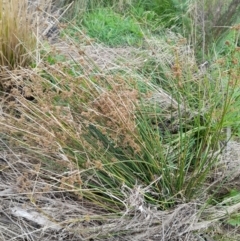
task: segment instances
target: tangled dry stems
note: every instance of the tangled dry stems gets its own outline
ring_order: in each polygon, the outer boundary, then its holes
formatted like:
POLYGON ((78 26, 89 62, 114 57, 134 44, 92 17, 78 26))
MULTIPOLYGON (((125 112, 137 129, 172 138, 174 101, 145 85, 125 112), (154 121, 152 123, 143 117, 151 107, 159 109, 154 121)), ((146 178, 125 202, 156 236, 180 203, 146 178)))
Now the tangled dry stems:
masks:
MULTIPOLYGON (((1 212, 0 221, 1 239, 6 240, 15 239, 19 240, 28 239, 36 240, 40 238, 43 240, 64 240, 68 239, 75 240, 86 240, 92 238, 95 240, 157 240, 161 239, 168 240, 197 240, 195 233, 201 233, 209 227, 214 225, 221 219, 229 215, 239 209, 239 204, 233 205, 227 209, 223 206, 206 208, 200 216, 199 211, 204 203, 198 202, 179 205, 172 210, 165 211, 157 210, 156 207, 149 205, 145 202, 143 195, 146 190, 140 186, 136 186, 133 190, 123 185, 122 190, 125 197, 125 209, 117 214, 112 214, 100 209, 91 202, 79 198, 71 192, 71 190, 66 191, 59 187, 58 182, 59 175, 47 171, 42 167, 38 161, 24 155, 17 155, 13 153, 7 154, 5 150, 5 155, 1 157, 1 212)), ((1 147, 5 147, 6 143, 1 142, 1 147)))

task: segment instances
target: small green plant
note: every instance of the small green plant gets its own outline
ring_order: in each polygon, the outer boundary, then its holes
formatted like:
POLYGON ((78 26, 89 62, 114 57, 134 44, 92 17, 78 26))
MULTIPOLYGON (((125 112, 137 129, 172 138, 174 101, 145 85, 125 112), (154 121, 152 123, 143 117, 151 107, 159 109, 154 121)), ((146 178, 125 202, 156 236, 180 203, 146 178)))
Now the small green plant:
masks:
POLYGON ((109 8, 101 8, 93 11, 85 15, 83 19, 83 24, 85 27, 89 36, 98 40, 110 46, 129 45, 141 46, 143 39, 143 34, 139 26, 136 21, 129 16, 122 16, 109 8))
POLYGON ((80 17, 82 17, 86 12, 98 9, 99 8, 108 7, 112 8, 118 12, 122 12, 125 10, 135 2, 134 0, 120 0, 122 1, 114 0, 97 0, 99 1, 91 0, 77 0, 73 2, 74 1, 68 0, 60 0, 56 1, 55 2, 56 6, 61 7, 66 7, 70 6, 68 11, 67 11, 65 15, 67 19, 72 19, 80 17))
MULTIPOLYGON (((231 189, 228 194, 224 196, 224 198, 222 202, 223 205, 228 206, 232 206, 238 204, 240 201, 240 191, 236 189, 231 189)), ((240 215, 238 213, 234 213, 230 215, 231 216, 227 218, 226 223, 227 223, 233 226, 240 226, 240 215)))
POLYGON ((66 60, 66 59, 64 55, 59 55, 59 54, 57 55, 49 55, 46 57, 46 61, 50 64, 54 64, 59 63, 66 60))

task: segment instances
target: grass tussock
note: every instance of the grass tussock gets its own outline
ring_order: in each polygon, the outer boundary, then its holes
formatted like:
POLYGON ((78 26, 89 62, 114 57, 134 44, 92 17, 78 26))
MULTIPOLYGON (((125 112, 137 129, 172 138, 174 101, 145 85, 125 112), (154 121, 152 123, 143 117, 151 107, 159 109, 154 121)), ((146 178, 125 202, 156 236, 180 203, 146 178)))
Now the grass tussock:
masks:
POLYGON ((1 38, 0 47, 0 56, 1 66, 7 66, 10 68, 15 68, 19 66, 27 66, 30 64, 36 49, 36 36, 34 36, 31 26, 31 13, 28 12, 28 0, 19 1, 15 0, 5 1, 1 0, 0 3, 0 34, 1 38))

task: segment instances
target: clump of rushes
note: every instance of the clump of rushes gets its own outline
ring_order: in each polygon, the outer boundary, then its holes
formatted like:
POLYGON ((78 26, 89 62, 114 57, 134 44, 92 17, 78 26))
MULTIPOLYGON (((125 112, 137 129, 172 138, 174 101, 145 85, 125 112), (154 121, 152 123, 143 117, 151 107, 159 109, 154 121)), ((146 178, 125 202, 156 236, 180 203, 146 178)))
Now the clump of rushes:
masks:
POLYGON ((181 39, 172 48, 174 59, 174 65, 164 66, 167 78, 162 77, 161 86, 151 82, 142 75, 134 77, 117 74, 88 73, 83 62, 79 71, 68 62, 56 63, 52 65, 43 66, 44 71, 36 73, 26 72, 26 79, 31 79, 24 87, 25 92, 35 97, 34 101, 28 101, 17 88, 13 94, 18 101, 7 103, 4 112, 7 120, 0 123, 2 130, 15 141, 20 141, 27 151, 41 156, 42 169, 59 173, 53 177, 49 174, 48 178, 57 183, 58 188, 74 192, 79 196, 91 200, 100 207, 115 212, 122 210, 139 210, 147 207, 146 203, 150 204, 162 209, 166 209, 178 203, 189 201, 202 196, 206 182, 217 162, 220 149, 219 142, 225 138, 223 127, 232 127, 234 123, 231 118, 237 114, 233 106, 238 106, 239 99, 235 90, 238 85, 239 73, 236 63, 239 54, 238 49, 233 46, 229 46, 229 54, 216 61, 213 69, 209 72, 203 73, 190 63, 186 63, 186 58, 181 60, 182 46, 187 43, 181 39), (63 172, 68 169, 72 172, 63 172))
POLYGON ((36 48, 36 39, 34 35, 30 25, 31 17, 28 11, 28 0, 17 1, 19 0, 10 0, 8 1, 0 0, 0 66, 7 66, 11 69, 21 66, 23 67, 29 65, 32 58, 33 52, 36 48))

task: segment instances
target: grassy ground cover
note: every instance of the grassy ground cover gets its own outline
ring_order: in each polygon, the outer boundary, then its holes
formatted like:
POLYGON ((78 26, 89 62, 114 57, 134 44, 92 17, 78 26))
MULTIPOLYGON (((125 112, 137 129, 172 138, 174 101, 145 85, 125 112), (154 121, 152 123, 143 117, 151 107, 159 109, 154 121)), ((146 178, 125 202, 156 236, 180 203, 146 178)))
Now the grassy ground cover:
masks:
MULTIPOLYGON (((210 50, 199 49, 200 33, 206 20, 197 18, 202 14, 213 11, 215 4, 200 6, 194 1, 160 1, 140 1, 100 2, 96 5, 90 1, 75 1, 74 6, 85 10, 77 17, 69 6, 72 16, 59 23, 60 33, 56 43, 47 43, 43 19, 58 23, 62 12, 55 16, 49 2, 43 2, 39 5, 28 7, 28 0, 17 4, 13 0, 6 3, 0 0, 0 16, 2 23, 0 31, 1 37, 0 120, 0 168, 2 205, 4 206, 0 229, 3 240, 17 239, 22 240, 59 240, 60 235, 67 240, 207 240, 230 240, 239 238, 239 217, 237 213, 239 206, 238 162, 229 166, 227 162, 232 161, 230 139, 239 137, 239 76, 239 51, 238 42, 239 26, 235 20, 227 32, 216 33, 210 38, 201 37, 210 50), (9 222, 21 226, 10 227, 9 222)), ((239 8, 231 9, 237 3, 233 0, 227 4, 221 2, 219 16, 224 18, 227 7, 236 15, 239 8)), ((71 3, 63 0, 58 7, 66 6, 71 3)))

